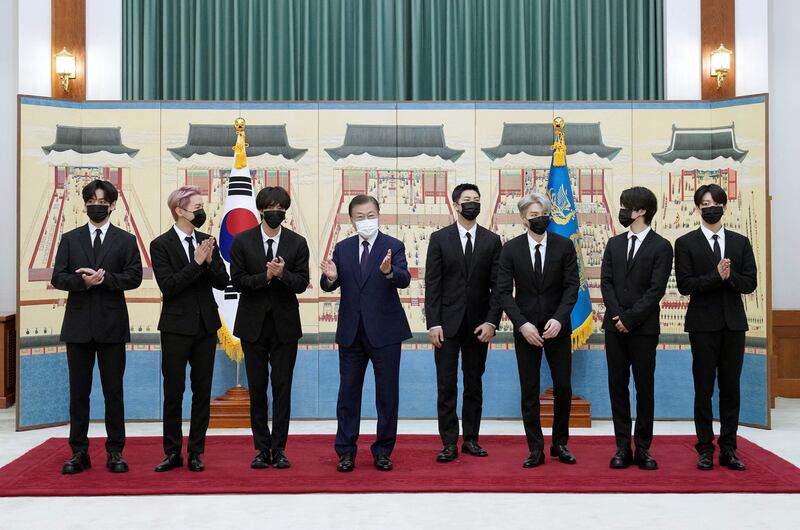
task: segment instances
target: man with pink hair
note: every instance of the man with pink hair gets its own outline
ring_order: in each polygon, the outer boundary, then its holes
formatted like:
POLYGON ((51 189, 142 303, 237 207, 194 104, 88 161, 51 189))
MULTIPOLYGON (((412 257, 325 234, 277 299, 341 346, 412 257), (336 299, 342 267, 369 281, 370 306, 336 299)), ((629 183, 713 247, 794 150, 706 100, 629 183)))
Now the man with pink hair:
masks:
POLYGON ((192 397, 190 432, 187 446, 189 471, 201 471, 205 468, 201 459, 210 413, 210 398, 218 330, 221 324, 212 288, 225 289, 229 278, 214 238, 197 230, 206 220, 201 191, 197 186, 182 186, 169 195, 167 204, 176 223, 171 228, 151 242, 150 249, 154 274, 162 294, 162 309, 158 327, 161 334, 162 372, 164 380, 163 433, 164 460, 155 467, 156 472, 164 472, 182 466, 182 401, 185 388, 186 364, 190 365, 192 397))

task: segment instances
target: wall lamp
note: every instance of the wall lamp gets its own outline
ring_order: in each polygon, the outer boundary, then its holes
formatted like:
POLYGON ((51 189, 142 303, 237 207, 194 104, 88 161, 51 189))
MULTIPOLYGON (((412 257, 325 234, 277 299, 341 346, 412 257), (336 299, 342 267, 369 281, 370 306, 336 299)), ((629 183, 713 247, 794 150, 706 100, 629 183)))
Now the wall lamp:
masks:
POLYGON ((727 75, 729 74, 731 62, 732 51, 728 49, 721 43, 719 47, 711 53, 710 62, 710 75, 717 78, 717 90, 720 90, 727 75))
POLYGON ((55 55, 55 66, 56 74, 61 80, 61 84, 64 92, 69 92, 69 79, 76 79, 76 63, 75 56, 64 47, 60 52, 55 55))

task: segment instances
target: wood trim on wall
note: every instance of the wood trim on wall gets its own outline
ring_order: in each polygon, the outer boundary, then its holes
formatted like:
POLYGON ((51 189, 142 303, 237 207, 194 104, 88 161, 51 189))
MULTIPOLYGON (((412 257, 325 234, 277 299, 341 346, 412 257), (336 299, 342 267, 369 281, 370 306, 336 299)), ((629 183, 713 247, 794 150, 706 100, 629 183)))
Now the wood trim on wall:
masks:
POLYGON ((736 96, 735 81, 735 0, 701 0, 701 74, 702 100, 709 100, 731 98, 736 96), (719 47, 720 42, 733 52, 731 59, 730 71, 722 87, 717 90, 717 78, 710 75, 710 53, 719 47))
POLYGON ((81 101, 85 100, 86 90, 86 31, 85 0, 51 0, 51 68, 52 90, 53 97, 65 99, 81 101), (63 90, 60 78, 56 75, 55 66, 55 55, 64 48, 76 56, 76 78, 70 80, 68 93, 63 90))
POLYGON ((779 397, 800 398, 800 310, 775 310, 772 317, 772 326, 773 346, 771 358, 771 398, 779 397))

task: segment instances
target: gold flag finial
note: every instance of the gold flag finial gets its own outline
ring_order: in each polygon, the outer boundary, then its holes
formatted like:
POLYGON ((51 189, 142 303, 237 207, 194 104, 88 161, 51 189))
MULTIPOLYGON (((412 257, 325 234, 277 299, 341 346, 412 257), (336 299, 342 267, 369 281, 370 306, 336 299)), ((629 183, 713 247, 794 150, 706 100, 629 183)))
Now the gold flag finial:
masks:
POLYGON ((243 168, 247 166, 246 147, 249 147, 245 140, 245 131, 246 123, 243 117, 238 117, 234 122, 234 126, 237 136, 236 144, 233 148, 235 155, 234 168, 239 169, 243 168))
POLYGON ((553 121, 553 126, 555 131, 556 139, 551 148, 554 152, 552 166, 566 166, 566 147, 565 138, 563 133, 563 129, 565 122, 562 117, 556 117, 553 121))

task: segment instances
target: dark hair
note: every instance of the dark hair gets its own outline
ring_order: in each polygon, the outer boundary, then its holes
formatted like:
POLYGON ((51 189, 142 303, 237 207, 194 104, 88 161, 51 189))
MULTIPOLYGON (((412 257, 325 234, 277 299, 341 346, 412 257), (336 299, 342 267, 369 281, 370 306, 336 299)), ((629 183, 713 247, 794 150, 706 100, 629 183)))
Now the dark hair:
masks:
POLYGON ((621 193, 620 200, 623 207, 633 211, 642 209, 646 212, 644 218, 647 225, 651 224, 652 219, 657 211, 657 199, 652 191, 644 187, 637 186, 625 190, 621 193))
POLYGON ((375 205, 376 209, 380 212, 380 206, 376 198, 368 195, 357 195, 352 198, 349 204, 348 210, 348 214, 352 217, 352 209, 356 206, 366 204, 370 202, 375 205))
POLYGON ((118 193, 115 187, 110 182, 97 179, 83 187, 82 192, 82 196, 84 203, 95 198, 95 192, 99 189, 104 192, 104 199, 109 203, 113 203, 117 201, 118 197, 118 193))
POLYGON ((694 203, 699 208, 705 194, 709 192, 716 203, 725 206, 727 203, 727 195, 723 189, 718 184, 708 184, 698 187, 694 195, 694 203))
POLYGON ((461 194, 465 191, 474 191, 480 196, 480 192, 478 186, 474 184, 470 183, 463 183, 458 185, 453 189, 452 196, 452 201, 455 205, 459 201, 461 194))
POLYGON ((285 210, 288 210, 291 204, 291 199, 289 194, 283 187, 277 186, 272 187, 268 186, 259 191, 256 198, 256 206, 258 210, 263 210, 270 207, 279 206, 285 210))

